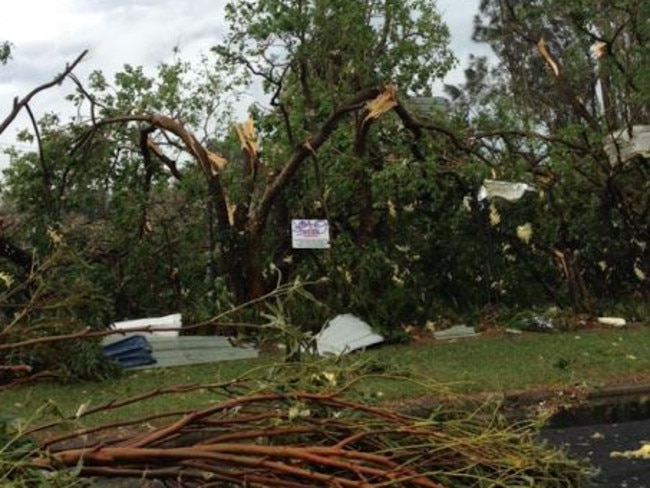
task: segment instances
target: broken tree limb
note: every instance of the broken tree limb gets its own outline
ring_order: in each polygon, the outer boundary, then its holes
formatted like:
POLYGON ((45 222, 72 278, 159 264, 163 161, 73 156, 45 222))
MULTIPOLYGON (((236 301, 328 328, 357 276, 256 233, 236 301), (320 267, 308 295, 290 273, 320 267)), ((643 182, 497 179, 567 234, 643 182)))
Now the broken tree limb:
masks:
POLYGON ((593 130, 599 130, 599 124, 595 117, 589 112, 585 106, 579 99, 569 81, 565 76, 560 61, 553 57, 544 38, 540 37, 536 44, 537 49, 540 54, 552 72, 556 88, 558 92, 572 107, 576 115, 585 121, 593 130))
MULTIPOLYGON (((344 487, 393 486, 405 488, 446 488, 454 480, 453 486, 483 484, 492 486, 495 479, 504 486, 517 486, 538 478, 573 487, 588 475, 580 463, 570 461, 563 454, 537 442, 530 424, 506 425, 487 410, 484 417, 472 409, 466 416, 457 412, 446 420, 415 417, 386 408, 366 404, 331 393, 296 390, 283 393, 252 393, 232 397, 184 415, 145 434, 133 434, 132 429, 117 432, 123 421, 72 434, 68 433, 44 444, 48 455, 35 456, 34 463, 44 468, 59 466, 77 467, 81 476, 126 477, 175 481, 179 487, 218 486, 220 481, 238 485, 252 483, 260 487, 344 487)), ((93 412, 102 413, 101 406, 93 412)))

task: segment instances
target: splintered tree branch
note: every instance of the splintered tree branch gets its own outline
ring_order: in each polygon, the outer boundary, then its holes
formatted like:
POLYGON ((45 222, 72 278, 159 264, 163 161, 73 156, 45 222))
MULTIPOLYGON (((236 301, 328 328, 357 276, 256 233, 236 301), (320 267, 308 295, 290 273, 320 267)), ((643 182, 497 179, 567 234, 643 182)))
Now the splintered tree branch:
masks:
POLYGON ((14 120, 23 108, 27 106, 34 96, 41 92, 61 83, 69 76, 86 55, 89 51, 85 50, 71 63, 67 64, 63 72, 56 76, 50 81, 35 88, 20 100, 18 97, 15 98, 11 112, 7 116, 0 124, 0 133, 1 135, 14 120))
POLYGON ((357 125, 357 129, 355 139, 355 152, 359 157, 365 153, 366 137, 373 122, 379 118, 385 113, 393 109, 398 104, 397 100, 396 89, 395 85, 388 85, 382 93, 368 104, 366 108, 362 113, 359 121, 357 125))
MULTIPOLYGON (((73 150, 86 143, 92 138, 95 132, 104 127, 112 125, 125 124, 136 122, 146 123, 159 130, 172 133, 181 140, 186 150, 193 156, 208 179, 210 179, 214 188, 215 203, 219 228, 224 231, 228 229, 229 224, 226 198, 219 176, 219 172, 226 164, 226 160, 209 151, 194 135, 179 122, 170 117, 154 114, 136 114, 120 116, 98 120, 94 123, 90 130, 79 139, 76 146, 73 150)), ((155 149, 155 145, 148 144, 144 154, 150 149, 171 169, 176 167, 168 164, 169 158, 160 158, 162 152, 155 149)))
POLYGON ((561 74, 559 68, 557 64, 550 54, 547 47, 546 41, 542 37, 537 44, 538 49, 540 53, 546 62, 552 70, 555 76, 559 78, 561 74))
POLYGON ((599 125, 597 121, 578 98, 574 90, 570 85, 570 81, 566 79, 560 62, 551 55, 544 37, 540 37, 536 44, 536 48, 552 72, 556 87, 559 93, 572 107, 575 113, 589 125, 593 130, 599 130, 599 125))

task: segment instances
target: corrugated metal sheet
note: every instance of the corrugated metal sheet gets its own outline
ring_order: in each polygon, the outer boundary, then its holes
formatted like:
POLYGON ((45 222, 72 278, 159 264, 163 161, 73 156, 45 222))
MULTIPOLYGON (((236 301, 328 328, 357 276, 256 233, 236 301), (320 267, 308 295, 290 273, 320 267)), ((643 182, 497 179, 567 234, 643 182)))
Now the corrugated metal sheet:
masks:
POLYGON ((463 325, 458 325, 447 329, 439 331, 434 332, 434 337, 438 340, 453 340, 463 338, 477 337, 480 334, 476 332, 474 328, 463 325))
POLYGON ((154 359, 157 361, 155 367, 162 367, 197 364, 244 359, 250 359, 258 357, 258 351, 252 348, 234 347, 225 336, 197 336, 161 337, 149 337, 154 359))
POLYGON ((385 340, 382 336, 374 332, 368 324, 351 314, 344 314, 336 317, 327 324, 316 337, 317 350, 320 355, 339 355, 344 354, 380 343, 385 340))
POLYGON ((136 335, 145 337, 148 344, 148 352, 157 363, 141 367, 164 367, 208 363, 244 359, 258 358, 258 351, 252 348, 234 347, 225 336, 179 336, 179 330, 160 330, 152 332, 144 332, 135 330, 147 327, 158 329, 179 329, 182 325, 181 313, 172 315, 117 322, 113 326, 116 330, 125 331, 105 338, 103 344, 110 350, 110 345, 136 335))

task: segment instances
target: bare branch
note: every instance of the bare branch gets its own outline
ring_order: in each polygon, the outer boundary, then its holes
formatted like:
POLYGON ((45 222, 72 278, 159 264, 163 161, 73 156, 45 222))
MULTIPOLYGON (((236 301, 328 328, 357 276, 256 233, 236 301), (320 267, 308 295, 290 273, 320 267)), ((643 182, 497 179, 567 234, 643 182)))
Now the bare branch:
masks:
POLYGON ((47 195, 47 200, 52 205, 51 194, 51 172, 45 160, 40 130, 38 124, 29 104, 25 104, 25 108, 31 121, 37 142, 39 159, 43 176, 43 187, 45 195, 47 195))
POLYGON ((35 88, 24 97, 21 99, 15 98, 12 109, 8 116, 0 123, 0 134, 2 134, 13 121, 22 109, 27 106, 33 97, 39 93, 63 82, 71 73, 86 55, 89 50, 85 50, 71 63, 66 65, 64 71, 55 77, 49 82, 43 84, 35 88))

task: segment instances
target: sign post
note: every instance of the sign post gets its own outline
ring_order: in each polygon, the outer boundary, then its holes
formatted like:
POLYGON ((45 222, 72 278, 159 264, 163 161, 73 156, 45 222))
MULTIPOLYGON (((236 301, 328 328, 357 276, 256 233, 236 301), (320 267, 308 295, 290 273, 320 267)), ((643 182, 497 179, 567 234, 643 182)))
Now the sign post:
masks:
POLYGON ((330 249, 329 224, 328 220, 307 219, 295 219, 291 221, 292 237, 292 247, 295 249, 330 249))

